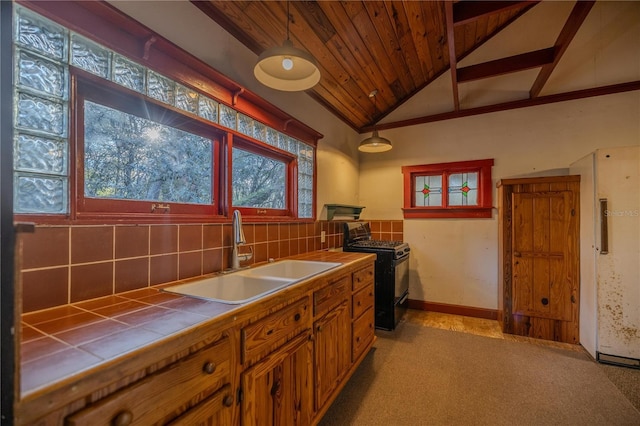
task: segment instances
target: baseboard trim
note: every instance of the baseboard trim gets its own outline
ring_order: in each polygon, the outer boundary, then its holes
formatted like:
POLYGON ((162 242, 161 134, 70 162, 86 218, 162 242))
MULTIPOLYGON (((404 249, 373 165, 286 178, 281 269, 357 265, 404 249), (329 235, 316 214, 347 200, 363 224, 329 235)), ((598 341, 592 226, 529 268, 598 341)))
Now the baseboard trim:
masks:
POLYGON ((485 319, 496 320, 498 319, 498 311, 490 309, 457 305, 430 302, 413 299, 408 299, 408 308, 413 309, 436 312, 458 315, 466 316, 485 319))

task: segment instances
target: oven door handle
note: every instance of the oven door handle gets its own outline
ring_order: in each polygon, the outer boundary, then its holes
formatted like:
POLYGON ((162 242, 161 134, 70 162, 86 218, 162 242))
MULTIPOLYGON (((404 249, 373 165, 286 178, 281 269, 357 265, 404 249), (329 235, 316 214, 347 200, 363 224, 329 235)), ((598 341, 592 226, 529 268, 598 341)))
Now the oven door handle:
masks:
POLYGON ((400 305, 405 302, 406 299, 408 299, 409 293, 409 292, 407 289, 405 292, 400 298, 397 303, 397 305, 400 305))

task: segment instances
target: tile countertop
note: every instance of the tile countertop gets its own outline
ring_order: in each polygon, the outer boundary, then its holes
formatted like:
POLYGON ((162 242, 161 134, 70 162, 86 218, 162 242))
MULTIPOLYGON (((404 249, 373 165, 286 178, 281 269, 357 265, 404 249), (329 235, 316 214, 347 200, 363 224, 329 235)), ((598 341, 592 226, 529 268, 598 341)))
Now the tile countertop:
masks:
MULTIPOLYGON (((228 317, 256 302, 239 305, 231 305, 158 291, 166 285, 151 287, 22 315, 20 355, 20 385, 22 398, 53 388, 58 382, 71 380, 82 373, 89 374, 114 359, 157 342, 197 324, 228 317)), ((374 255, 362 253, 352 253, 317 251, 287 258, 342 263, 346 265, 374 255)))

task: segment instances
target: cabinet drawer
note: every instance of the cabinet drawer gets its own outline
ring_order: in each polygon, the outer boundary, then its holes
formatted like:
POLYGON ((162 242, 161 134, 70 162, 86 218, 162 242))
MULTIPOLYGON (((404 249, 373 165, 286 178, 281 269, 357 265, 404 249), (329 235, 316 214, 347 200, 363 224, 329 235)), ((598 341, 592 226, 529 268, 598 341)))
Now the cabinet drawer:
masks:
POLYGON ((229 383, 213 395, 204 401, 195 406, 179 417, 168 424, 170 426, 196 426, 213 424, 226 425, 231 424, 232 420, 232 414, 234 401, 233 392, 229 383))
POLYGON ((176 413, 176 408, 186 408, 194 397, 202 398, 210 395, 231 381, 231 350, 229 337, 225 337, 215 344, 181 360, 125 389, 67 417, 66 425, 105 425, 120 424, 143 425, 162 423, 172 419, 176 413))
POLYGON ((327 286, 319 290, 314 293, 314 315, 319 316, 330 310, 333 307, 341 303, 345 298, 351 287, 351 281, 349 276, 343 276, 341 279, 334 281, 327 286))
POLYGON ((361 315, 361 316, 353 322, 353 340, 352 344, 353 356, 352 360, 355 361, 362 353, 374 337, 374 308, 370 308, 361 315))
POLYGON ((367 267, 354 272, 353 275, 353 291, 356 291, 368 284, 374 282, 374 267, 375 266, 371 265, 367 267))
POLYGON ((353 305, 352 310, 354 319, 358 318, 366 310, 374 305, 374 289, 372 285, 367 287, 363 288, 353 295, 353 305))
POLYGON ((243 328, 242 332, 243 352, 242 350, 243 362, 253 362, 266 355, 311 326, 311 312, 309 296, 302 299, 243 328))

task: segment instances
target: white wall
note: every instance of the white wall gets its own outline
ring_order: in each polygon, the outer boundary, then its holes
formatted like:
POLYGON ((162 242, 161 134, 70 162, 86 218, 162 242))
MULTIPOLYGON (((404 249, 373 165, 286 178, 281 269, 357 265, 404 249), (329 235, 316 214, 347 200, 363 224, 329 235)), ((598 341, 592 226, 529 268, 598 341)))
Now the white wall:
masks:
MULTIPOLYGON (((640 92, 634 92, 470 117, 380 132, 394 142, 394 149, 386 154, 358 154, 357 145, 366 135, 359 135, 305 94, 279 92, 260 85, 251 74, 257 56, 185 0, 148 2, 117 0, 112 4, 204 61, 216 69, 323 134, 317 153, 317 214, 321 213, 326 202, 365 205, 363 219, 402 219, 402 165, 494 158, 494 182, 501 178, 564 171, 572 162, 601 147, 632 145, 640 142, 640 92)), ((467 220, 409 220, 404 223, 405 238, 412 246, 412 298, 430 301, 495 309, 497 304, 497 219, 467 220)), ((640 29, 640 2, 597 2, 572 44, 580 47, 574 52, 569 50, 546 85, 544 94, 640 79, 640 56, 628 54, 637 51, 640 29)), ((450 77, 446 74, 390 115, 385 122, 451 110, 450 77)), ((550 45, 554 38, 542 40, 521 26, 512 28, 466 58, 465 65, 507 55, 515 47, 532 50, 550 45)), ((517 73, 525 81, 524 90, 509 77, 506 82, 478 95, 468 85, 461 92, 463 106, 482 104, 510 97, 515 91, 526 97, 536 72, 517 73)), ((520 25, 538 27, 541 21, 559 31, 572 6, 572 2, 544 2, 526 15, 520 25)))
MULTIPOLYGON (((640 144, 640 92, 631 92, 438 122, 380 132, 394 143, 394 149, 384 154, 361 156, 360 173, 360 204, 367 206, 363 213, 363 219, 401 219, 403 197, 402 166, 489 158, 496 159, 492 170, 495 202, 495 183, 500 179, 532 174, 540 175, 549 169, 553 174, 598 148, 640 144)), ((410 297, 418 300, 492 309, 497 309, 498 229, 496 211, 491 219, 410 219, 404 221, 404 236, 412 249, 410 297)))

